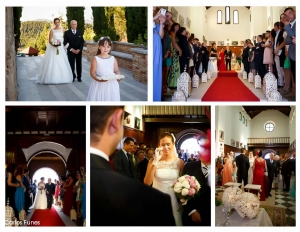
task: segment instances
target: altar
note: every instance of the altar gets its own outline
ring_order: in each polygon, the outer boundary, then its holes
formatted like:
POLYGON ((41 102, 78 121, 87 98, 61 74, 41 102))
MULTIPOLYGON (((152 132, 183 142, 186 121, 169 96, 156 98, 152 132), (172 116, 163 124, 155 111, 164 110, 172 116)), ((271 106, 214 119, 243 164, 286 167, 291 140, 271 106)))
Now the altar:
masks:
MULTIPOLYGON (((241 227, 246 226, 273 226, 272 222, 269 216, 264 208, 260 208, 257 217, 252 219, 243 219, 234 209, 228 219, 229 225, 227 226, 237 226, 241 227)), ((225 219, 224 213, 222 211, 222 205, 215 207, 215 226, 220 226, 224 223, 225 219)))

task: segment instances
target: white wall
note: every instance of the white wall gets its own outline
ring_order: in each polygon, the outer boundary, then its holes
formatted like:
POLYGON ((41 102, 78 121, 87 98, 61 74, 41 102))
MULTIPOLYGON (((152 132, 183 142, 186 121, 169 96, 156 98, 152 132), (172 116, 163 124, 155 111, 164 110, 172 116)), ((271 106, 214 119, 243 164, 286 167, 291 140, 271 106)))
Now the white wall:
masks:
POLYGON ((224 41, 226 46, 227 40, 229 38, 229 45, 231 45, 231 41, 238 41, 239 46, 241 41, 245 41, 246 38, 250 38, 250 32, 249 28, 250 24, 250 11, 245 7, 238 7, 230 6, 230 24, 225 24, 225 6, 213 6, 206 11, 207 22, 204 34, 207 41, 224 41), (233 11, 238 9, 239 15, 239 24, 233 24, 233 11), (217 24, 217 13, 218 9, 222 11, 222 24, 217 24))
POLYGON ((134 127, 134 117, 136 117, 140 119, 140 130, 143 130, 143 124, 142 119, 143 121, 142 114, 142 106, 136 106, 130 105, 126 105, 124 108, 124 110, 131 114, 132 114, 130 123, 129 127, 135 128, 134 127))
MULTIPOLYGON (((231 46, 231 41, 238 41, 238 45, 247 38, 253 40, 253 36, 259 35, 263 33, 267 30, 272 30, 275 22, 279 21, 280 15, 286 7, 282 6, 253 6, 249 9, 243 6, 230 6, 230 18, 231 24, 225 24, 225 6, 211 6, 208 10, 203 6, 182 7, 174 6, 178 13, 177 19, 173 17, 173 20, 179 23, 179 15, 183 15, 185 23, 182 26, 186 27, 189 32, 194 33, 195 37, 199 38, 200 42, 203 42, 203 35, 207 41, 224 41, 226 46, 228 38, 231 46), (233 24, 233 10, 239 10, 239 24, 233 24), (217 10, 222 10, 222 24, 217 24, 217 10), (191 26, 187 27, 187 16, 191 21, 191 26), (250 20, 250 13, 251 15, 251 23, 250 20)), ((171 11, 171 6, 167 8, 171 11)))
POLYGON ((288 137, 290 136, 289 123, 289 117, 278 111, 274 110, 270 111, 264 111, 259 114, 251 120, 251 128, 250 137, 253 138, 258 138, 277 137, 288 137), (264 128, 264 126, 267 121, 273 121, 275 124, 275 129, 271 132, 267 132, 264 128))
POLYGON ((289 123, 289 129, 290 143, 292 143, 296 138, 296 107, 294 106, 292 106, 292 109, 290 114, 289 123))
POLYGON ((230 145, 231 147, 231 139, 232 139, 239 142, 239 143, 243 143, 243 145, 247 144, 247 140, 249 136, 250 130, 251 125, 252 121, 249 121, 249 117, 244 110, 243 112, 241 106, 216 106, 216 142, 216 156, 220 155, 219 154, 220 147, 219 146, 220 142, 219 141, 219 132, 220 130, 224 131, 224 144, 230 145), (240 121, 239 118, 239 112, 241 112, 244 117, 248 120, 248 122, 247 126, 240 121))

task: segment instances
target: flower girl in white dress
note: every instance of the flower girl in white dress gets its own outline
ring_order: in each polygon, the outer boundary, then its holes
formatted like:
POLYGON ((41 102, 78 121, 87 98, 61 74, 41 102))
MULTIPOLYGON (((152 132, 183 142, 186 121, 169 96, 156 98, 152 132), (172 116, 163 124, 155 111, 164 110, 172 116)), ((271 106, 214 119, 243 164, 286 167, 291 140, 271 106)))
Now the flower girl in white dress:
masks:
POLYGON ((120 97, 119 82, 122 77, 119 70, 118 66, 117 61, 113 55, 112 57, 109 53, 112 46, 112 42, 109 37, 101 37, 98 43, 99 48, 97 54, 92 61, 90 70, 90 74, 93 79, 91 82, 89 90, 87 97, 87 101, 120 101, 120 97))

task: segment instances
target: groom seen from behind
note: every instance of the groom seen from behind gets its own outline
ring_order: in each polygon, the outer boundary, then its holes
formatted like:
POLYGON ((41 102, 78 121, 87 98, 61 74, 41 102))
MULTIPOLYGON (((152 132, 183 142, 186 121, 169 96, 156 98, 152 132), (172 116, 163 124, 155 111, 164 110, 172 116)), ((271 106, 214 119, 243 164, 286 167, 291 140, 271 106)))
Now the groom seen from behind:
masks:
POLYGON ((51 209, 53 201, 53 197, 55 192, 55 186, 51 181, 51 177, 50 179, 49 177, 48 182, 45 186, 46 193, 47 199, 47 209, 51 209))
POLYGON ((84 44, 84 42, 83 35, 81 31, 77 30, 77 21, 73 19, 70 23, 71 29, 65 31, 64 38, 64 45, 65 45, 69 44, 67 48, 68 59, 72 70, 73 76, 73 83, 76 78, 77 73, 77 76, 78 82, 82 82, 81 76, 82 74, 82 52, 84 44), (76 74, 75 73, 75 60, 76 62, 76 74))
POLYGON ((109 158, 114 152, 118 144, 121 140, 123 136, 123 122, 124 106, 91 106, 90 131, 90 143, 91 185, 90 191, 91 195, 91 213, 90 211, 91 218, 90 222, 91 226, 175 226, 175 222, 173 217, 170 196, 163 193, 128 177, 113 171, 109 163, 109 158))

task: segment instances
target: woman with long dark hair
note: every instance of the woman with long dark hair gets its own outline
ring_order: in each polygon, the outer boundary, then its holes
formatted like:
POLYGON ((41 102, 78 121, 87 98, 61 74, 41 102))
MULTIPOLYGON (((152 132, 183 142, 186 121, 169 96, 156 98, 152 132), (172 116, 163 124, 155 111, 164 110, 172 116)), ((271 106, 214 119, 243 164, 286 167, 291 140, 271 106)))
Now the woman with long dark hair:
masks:
MULTIPOLYGON (((6 193, 5 201, 5 205, 7 205, 7 201, 9 201, 9 206, 13 208, 15 215, 15 216, 18 220, 19 216, 18 211, 16 207, 15 200, 15 195, 16 189, 20 187, 21 184, 17 182, 16 177, 15 179, 16 165, 13 163, 9 163, 6 169, 7 174, 6 183, 6 189, 5 193, 6 193)), ((23 193, 24 195, 24 192, 23 193)))

